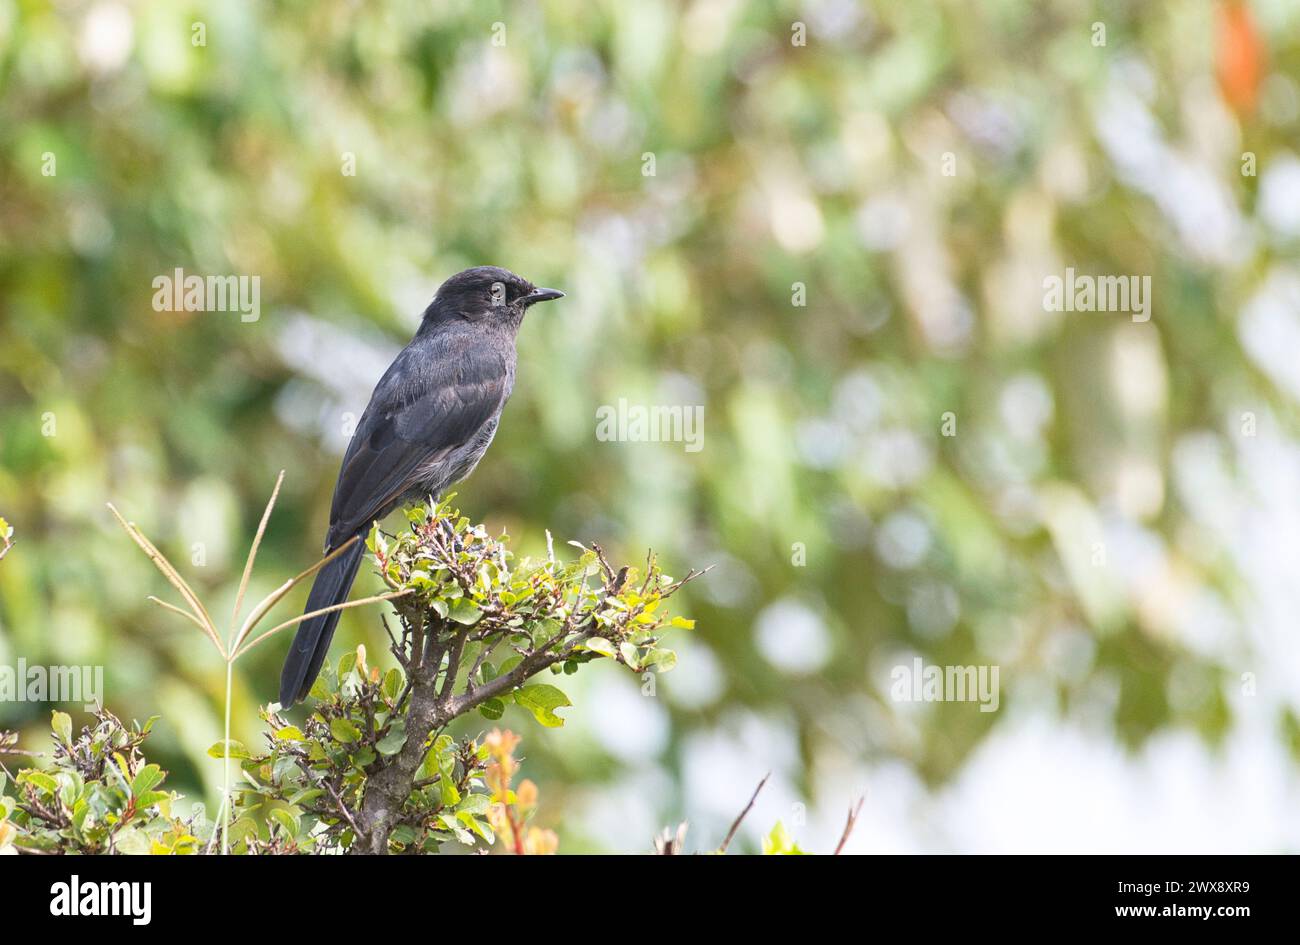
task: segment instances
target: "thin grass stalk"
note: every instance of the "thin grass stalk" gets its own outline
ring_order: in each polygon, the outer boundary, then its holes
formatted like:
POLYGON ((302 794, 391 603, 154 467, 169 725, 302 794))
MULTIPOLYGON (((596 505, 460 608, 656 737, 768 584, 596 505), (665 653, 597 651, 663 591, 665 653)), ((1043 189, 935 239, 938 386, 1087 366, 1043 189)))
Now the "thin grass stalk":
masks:
POLYGON ((255 625, 290 591, 299 583, 316 572, 350 548, 354 543, 360 540, 359 536, 354 537, 296 576, 287 581, 261 601, 249 614, 234 641, 231 652, 237 651, 255 625))
POLYGON ((137 527, 125 520, 113 505, 109 502, 108 507, 126 532, 175 588, 190 607, 200 627, 225 659, 226 650, 219 638, 209 615, 195 593, 165 557, 143 534, 137 527))
POLYGON ((225 706, 224 729, 224 765, 223 769, 224 783, 223 799, 224 815, 222 819, 222 855, 229 855, 229 842, 228 831, 232 811, 231 796, 230 760, 231 744, 231 705, 234 658, 233 654, 226 662, 225 706))
MULTIPOLYGON (((281 470, 278 476, 272 493, 260 522, 248 555, 237 594, 231 620, 231 627, 233 632, 251 576, 257 553, 285 476, 285 470, 281 470)), ((238 644, 235 644, 230 647, 232 653, 238 644)))
POLYGON ((395 599, 413 593, 412 588, 401 591, 388 593, 358 600, 352 600, 303 614, 280 624, 263 633, 245 645, 235 655, 235 659, 243 655, 262 642, 279 631, 320 615, 373 603, 395 599))

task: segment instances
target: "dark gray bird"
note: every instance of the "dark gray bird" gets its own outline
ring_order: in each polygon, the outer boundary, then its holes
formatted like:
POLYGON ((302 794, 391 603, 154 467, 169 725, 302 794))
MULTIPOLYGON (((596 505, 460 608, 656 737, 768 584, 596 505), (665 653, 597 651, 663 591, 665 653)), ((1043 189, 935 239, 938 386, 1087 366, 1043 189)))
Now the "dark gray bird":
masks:
MULTIPOLYGON (((464 270, 445 281, 424 313, 419 330, 379 381, 346 450, 332 502, 330 524, 325 543, 326 554, 368 529, 404 501, 439 496, 447 487, 470 474, 493 439, 503 407, 512 392, 516 365, 515 338, 526 311, 535 303, 564 297, 561 291, 538 287, 505 269, 488 266, 464 270)), ((282 672, 279 701, 285 708, 306 697, 319 672, 341 613, 337 611, 301 622, 282 672)), ((348 596, 364 550, 361 540, 318 572, 304 612, 310 612, 343 602, 348 596)))

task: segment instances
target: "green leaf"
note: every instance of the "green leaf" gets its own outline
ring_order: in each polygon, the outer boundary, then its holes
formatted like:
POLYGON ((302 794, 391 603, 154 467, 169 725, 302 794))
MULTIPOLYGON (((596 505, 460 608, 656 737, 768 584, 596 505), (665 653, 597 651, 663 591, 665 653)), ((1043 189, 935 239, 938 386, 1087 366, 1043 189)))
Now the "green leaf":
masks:
POLYGON ((471 601, 465 598, 460 598, 454 602, 448 615, 449 620, 468 626, 474 624, 482 617, 482 610, 471 601))
POLYGON ((361 736, 361 731, 354 723, 347 719, 341 718, 336 718, 330 721, 330 732, 336 740, 342 743, 349 744, 357 742, 361 736))
POLYGON ((474 836, 466 829, 455 815, 449 814, 443 814, 438 817, 438 821, 455 835, 456 839, 466 846, 474 846, 474 836))
POLYGON ((437 754, 437 766, 440 774, 439 787, 443 805, 449 807, 455 807, 461 800, 460 794, 455 784, 455 766, 456 762, 455 741, 448 735, 444 734, 438 737, 434 744, 434 750, 437 754))
POLYGON ((59 796, 65 805, 73 805, 85 792, 85 783, 80 773, 74 770, 65 769, 59 772, 59 778, 61 782, 59 796))
POLYGON ((324 790, 320 788, 306 788, 295 793, 287 800, 291 805, 298 806, 306 804, 324 794, 324 790))
POLYGON ((490 798, 487 794, 481 793, 469 793, 458 806, 458 812, 465 812, 471 814, 486 814, 490 806, 491 802, 490 798))
POLYGON ((289 810, 281 807, 272 808, 268 813, 268 817, 281 824, 291 837, 296 837, 300 828, 300 817, 289 810))
POLYGON ((337 677, 341 686, 355 668, 356 664, 356 656, 355 651, 348 653, 341 657, 337 665, 337 677))
POLYGON ((417 772, 417 780, 426 780, 438 773, 438 755, 436 746, 430 748, 426 753, 417 772))
POLYGON ((274 736, 277 741, 298 742, 304 741, 305 737, 301 730, 295 726, 286 726, 274 732, 274 736))
POLYGON ((151 850, 150 840, 144 830, 133 827, 127 827, 116 834, 113 840, 113 847, 117 852, 127 855, 148 855, 151 850))
POLYGON ((172 795, 164 791, 147 791, 136 794, 136 800, 137 808, 144 808, 157 806, 169 801, 172 799, 172 795))
POLYGON ((377 751, 382 755, 394 755, 404 746, 406 739, 405 721, 398 719, 384 736, 376 745, 377 751))
POLYGON ((70 745, 72 741, 72 725, 70 715, 64 712, 56 711, 52 715, 52 728, 61 743, 65 745, 70 745))
POLYGON ((573 705, 566 695, 556 687, 548 684, 535 684, 522 687, 514 693, 516 703, 532 712, 539 723, 547 727, 558 727, 564 725, 564 719, 555 714, 555 709, 573 705))
POLYGON ((131 794, 138 797, 147 793, 164 779, 164 775, 160 767, 156 764, 147 764, 138 771, 131 785, 131 794))
POLYGON ((695 625, 695 620, 679 616, 672 618, 669 624, 671 627, 689 630, 694 629, 695 625))
POLYGON ((675 651, 668 649, 655 649, 650 652, 643 661, 645 668, 653 667, 660 673, 666 673, 673 669, 677 662, 677 656, 675 651))
POLYGON ((230 739, 228 753, 225 746, 225 740, 219 740, 209 747, 207 753, 210 757, 221 759, 227 757, 234 759, 251 759, 252 755, 241 742, 230 739))
POLYGON ((600 637, 593 637, 584 642, 584 646, 586 650, 612 659, 615 655, 615 650, 614 646, 610 641, 600 637))
POLYGON ((330 698, 332 691, 330 674, 324 671, 314 682, 309 694, 311 698, 317 701, 324 701, 330 698))
POLYGON ((387 701, 391 703, 395 702, 400 695, 403 687, 403 677, 401 671, 396 668, 392 668, 386 673, 383 681, 382 692, 387 701))
POLYGON ((479 712, 486 719, 495 721, 499 719, 503 716, 505 708, 505 704, 500 698, 493 698, 487 700, 479 706, 479 712))
POLYGON ((124 787, 129 786, 130 771, 130 767, 126 759, 121 753, 114 751, 112 756, 117 765, 124 787))
POLYGON ((476 818, 473 814, 464 810, 456 812, 456 819, 490 845, 495 842, 495 835, 489 826, 476 818))
POLYGON ((453 782, 452 772, 444 771, 438 783, 442 804, 446 807, 455 807, 461 801, 461 796, 456 786, 453 782))
POLYGON ((25 769, 18 774, 17 779, 20 783, 29 783, 46 793, 52 795, 56 794, 58 790, 58 783, 53 777, 43 772, 32 769, 25 769))

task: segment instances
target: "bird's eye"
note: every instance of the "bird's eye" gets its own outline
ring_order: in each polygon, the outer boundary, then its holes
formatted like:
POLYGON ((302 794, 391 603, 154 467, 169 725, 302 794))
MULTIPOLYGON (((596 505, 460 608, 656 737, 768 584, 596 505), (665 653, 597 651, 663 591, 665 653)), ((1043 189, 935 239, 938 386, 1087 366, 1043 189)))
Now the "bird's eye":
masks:
POLYGON ((491 287, 491 297, 493 301, 499 303, 504 301, 506 297, 506 289, 504 283, 500 282, 494 282, 491 287))

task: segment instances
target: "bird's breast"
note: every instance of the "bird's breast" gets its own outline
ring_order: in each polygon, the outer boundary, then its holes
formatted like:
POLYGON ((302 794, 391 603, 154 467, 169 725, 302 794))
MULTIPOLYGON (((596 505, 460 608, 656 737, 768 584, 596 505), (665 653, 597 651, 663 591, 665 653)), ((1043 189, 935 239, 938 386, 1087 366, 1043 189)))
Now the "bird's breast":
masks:
POLYGON ((432 456, 421 465, 417 473, 417 483, 410 495, 413 500, 431 495, 438 496, 450 486, 470 475, 490 445, 497 429, 499 418, 494 417, 481 426, 466 443, 438 453, 432 456))

